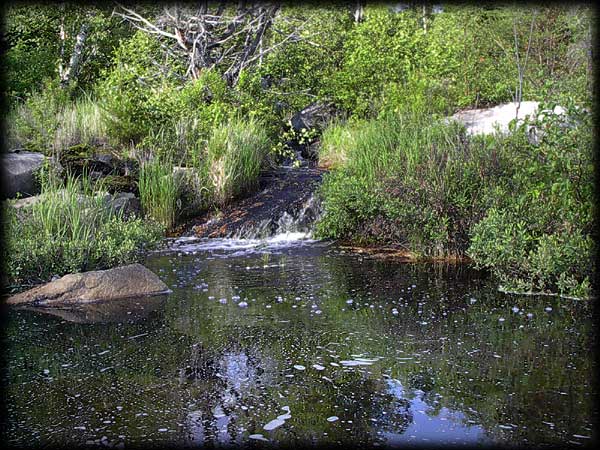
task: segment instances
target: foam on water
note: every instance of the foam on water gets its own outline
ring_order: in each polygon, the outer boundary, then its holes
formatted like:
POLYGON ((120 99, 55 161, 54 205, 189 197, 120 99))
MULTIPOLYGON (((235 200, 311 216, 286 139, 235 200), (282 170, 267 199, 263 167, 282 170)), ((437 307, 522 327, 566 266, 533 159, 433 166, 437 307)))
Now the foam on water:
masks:
POLYGON ((269 251, 294 247, 310 244, 319 242, 311 238, 311 233, 307 232, 288 232, 277 234, 268 238, 260 239, 222 238, 202 238, 186 237, 178 238, 169 245, 169 250, 185 253, 212 251, 227 252, 234 252, 238 255, 263 251, 269 251))

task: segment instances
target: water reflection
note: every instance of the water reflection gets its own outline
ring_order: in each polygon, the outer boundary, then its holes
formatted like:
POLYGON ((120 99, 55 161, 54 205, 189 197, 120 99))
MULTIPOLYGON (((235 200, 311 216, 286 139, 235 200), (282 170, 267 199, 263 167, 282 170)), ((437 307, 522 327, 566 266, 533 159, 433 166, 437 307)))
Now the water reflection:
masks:
POLYGON ((586 303, 498 294, 491 283, 463 267, 395 264, 347 254, 333 247, 309 244, 244 249, 200 248, 186 241, 186 253, 154 254, 146 264, 174 290, 167 300, 129 314, 132 304, 95 314, 54 311, 54 315, 16 309, 9 311, 7 388, 8 442, 15 444, 93 444, 119 446, 135 443, 242 445, 267 441, 277 444, 340 443, 399 446, 408 443, 464 444, 489 443, 528 445, 591 442, 593 404, 590 307, 586 303))

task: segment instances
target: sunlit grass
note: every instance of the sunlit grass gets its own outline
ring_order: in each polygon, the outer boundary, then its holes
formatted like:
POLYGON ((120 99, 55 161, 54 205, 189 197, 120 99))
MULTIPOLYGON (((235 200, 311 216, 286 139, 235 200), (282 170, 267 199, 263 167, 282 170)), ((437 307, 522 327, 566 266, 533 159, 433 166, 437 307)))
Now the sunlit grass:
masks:
POLYGON ((107 127, 100 107, 98 103, 88 97, 84 97, 76 100, 62 109, 58 116, 58 127, 54 136, 53 145, 55 150, 61 150, 75 145, 82 144, 92 146, 100 146, 108 141, 107 132, 107 127))
POLYGON ((259 174, 269 147, 269 141, 265 130, 258 122, 251 120, 232 119, 227 123, 214 129, 208 142, 205 155, 201 163, 201 171, 207 181, 212 198, 217 205, 223 205, 240 195, 256 188, 259 174))
POLYGON ((173 173, 173 166, 170 161, 155 159, 141 163, 138 186, 140 194, 140 200, 144 214, 169 229, 175 225, 177 204, 178 188, 173 173))

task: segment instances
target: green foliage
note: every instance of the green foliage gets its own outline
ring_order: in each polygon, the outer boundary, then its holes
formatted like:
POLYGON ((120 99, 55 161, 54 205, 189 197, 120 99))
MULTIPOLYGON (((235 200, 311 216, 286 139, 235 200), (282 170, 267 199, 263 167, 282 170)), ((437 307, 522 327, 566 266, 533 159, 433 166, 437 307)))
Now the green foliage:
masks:
POLYGON ((395 82, 385 84, 381 92, 380 103, 377 109, 383 114, 393 112, 413 115, 417 114, 446 115, 450 114, 453 110, 452 93, 447 81, 440 81, 417 72, 412 72, 404 83, 395 82))
POLYGON ((68 92, 60 88, 59 83, 55 81, 47 80, 40 92, 32 95, 22 104, 17 104, 11 112, 9 126, 9 146, 16 148, 21 147, 33 151, 39 151, 47 154, 51 152, 53 143, 58 130, 61 125, 59 118, 68 102, 68 92))
POLYGON ((41 152, 48 155, 79 145, 95 147, 101 147, 106 145, 108 141, 108 132, 100 106, 99 102, 86 95, 73 100, 69 99, 69 91, 61 88, 58 82, 48 80, 42 91, 32 94, 24 103, 15 105, 11 112, 8 122, 8 144, 10 148, 24 148, 28 150, 41 152))
POLYGON ((263 165, 271 143, 262 125, 254 120, 247 121, 236 118, 232 118, 229 122, 214 129, 200 163, 200 170, 207 184, 212 200, 221 207, 237 196, 256 188, 260 171, 263 165))
POLYGON ((568 108, 569 119, 553 114, 540 114, 532 124, 544 131, 538 146, 531 144, 524 138, 526 123, 500 146, 500 157, 506 173, 487 194, 490 207, 482 221, 473 227, 469 253, 478 266, 490 268, 508 289, 548 292, 557 292, 563 295, 590 296, 590 282, 594 270, 592 254, 594 248, 591 236, 593 221, 593 206, 594 202, 591 115, 576 108, 568 108))
POLYGON ((417 255, 438 256, 464 253, 467 243, 467 233, 471 224, 482 215, 481 189, 494 173, 494 163, 484 141, 468 142, 460 126, 433 122, 423 116, 407 116, 388 114, 374 120, 352 123, 345 131, 339 124, 333 125, 333 131, 325 131, 323 147, 328 149, 326 157, 333 155, 340 161, 345 161, 337 171, 327 176, 321 191, 324 201, 325 213, 318 227, 318 234, 323 237, 331 237, 372 242, 400 244, 417 255), (334 149, 337 142, 347 147, 337 153, 334 149))
POLYGON ((397 14, 387 10, 386 6, 367 7, 365 12, 366 20, 355 26, 348 35, 344 48, 344 55, 340 70, 335 73, 331 88, 334 100, 343 108, 360 117, 377 113, 375 101, 378 97, 382 86, 389 82, 404 82, 422 56, 422 31, 419 27, 415 14, 410 11, 397 14))
POLYGON ((6 9, 5 24, 5 37, 8 47, 4 56, 4 65, 6 69, 7 81, 7 92, 10 96, 23 99, 29 94, 42 87, 43 80, 54 76, 57 70, 58 50, 57 43, 60 11, 56 8, 40 5, 28 5, 26 6, 15 6, 6 9))
POLYGON ((82 7, 74 4, 49 5, 11 5, 6 9, 5 34, 7 49, 4 61, 8 76, 7 92, 13 101, 19 99, 23 100, 33 93, 43 88, 44 79, 58 80, 59 64, 65 68, 69 66, 69 61, 77 36, 83 24, 87 24, 88 30, 77 74, 71 87, 77 86, 82 89, 90 89, 101 74, 101 70, 112 64, 113 52, 118 40, 130 34, 129 28, 118 18, 111 16, 111 8, 87 6, 82 7), (61 40, 61 26, 64 33, 61 40))
POLYGON ((151 150, 154 154, 164 157, 170 158, 175 161, 188 162, 191 166, 196 163, 195 159, 206 145, 213 129, 225 122, 235 111, 231 105, 233 101, 232 94, 227 88, 225 81, 214 71, 204 71, 197 80, 185 84, 182 89, 173 91, 171 95, 167 121, 161 125, 159 122, 156 127, 151 128, 140 144, 141 147, 151 150))
POLYGON ((122 42, 115 54, 115 67, 106 72, 98 88, 110 136, 119 143, 140 142, 152 129, 165 125, 171 117, 176 95, 177 78, 174 74, 178 67, 173 68, 173 73, 164 76, 154 69, 153 61, 158 55, 160 47, 159 42, 139 30, 131 39, 122 42))
POLYGON ((156 244, 162 235, 162 228, 151 222, 144 222, 139 219, 125 220, 105 205, 104 197, 93 192, 102 186, 92 184, 86 177, 79 179, 68 177, 64 185, 46 171, 42 181, 42 192, 40 200, 31 205, 17 210, 12 206, 5 204, 5 245, 3 249, 7 280, 8 284, 14 286, 28 285, 48 281, 52 276, 89 270, 104 269, 138 260, 142 249, 156 244))
POLYGON ((361 178, 353 177, 341 171, 334 171, 326 175, 320 189, 320 195, 323 199, 325 214, 316 226, 316 235, 323 238, 344 239, 351 239, 359 243, 365 242, 369 237, 362 235, 360 227, 366 223, 370 223, 381 208, 382 200, 378 192, 374 191, 372 185, 361 178))
POLYGON ((175 224, 177 209, 178 186, 173 175, 173 167, 170 162, 156 158, 142 164, 140 168, 138 186, 142 208, 145 215, 160 224, 168 230, 172 228, 175 224))

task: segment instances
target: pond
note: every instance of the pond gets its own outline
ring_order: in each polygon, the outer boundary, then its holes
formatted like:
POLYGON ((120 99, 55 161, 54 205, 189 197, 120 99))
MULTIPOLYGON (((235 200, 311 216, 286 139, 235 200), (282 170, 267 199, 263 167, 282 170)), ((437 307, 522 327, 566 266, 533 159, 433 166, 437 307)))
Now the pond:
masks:
POLYGON ((80 311, 10 309, 6 323, 6 404, 9 445, 85 444, 120 447, 137 444, 274 446, 293 444, 395 446, 410 444, 588 445, 593 440, 594 405, 591 304, 578 301, 500 294, 492 281, 463 265, 406 264, 348 253, 332 244, 307 240, 272 239, 268 241, 182 239, 171 244, 171 250, 150 255, 144 263, 174 290, 169 296, 90 307, 80 311))

